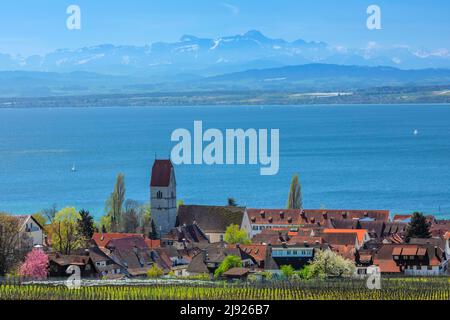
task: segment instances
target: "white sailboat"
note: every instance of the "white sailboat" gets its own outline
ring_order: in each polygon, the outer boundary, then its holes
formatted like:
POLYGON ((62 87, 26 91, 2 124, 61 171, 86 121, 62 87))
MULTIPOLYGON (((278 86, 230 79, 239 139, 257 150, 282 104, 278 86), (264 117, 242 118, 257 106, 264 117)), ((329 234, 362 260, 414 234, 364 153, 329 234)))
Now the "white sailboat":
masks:
POLYGON ((74 164, 73 165, 71 169, 72 172, 76 172, 76 168, 74 164))
POLYGON ((414 129, 413 133, 416 137, 419 133, 418 129, 414 129))

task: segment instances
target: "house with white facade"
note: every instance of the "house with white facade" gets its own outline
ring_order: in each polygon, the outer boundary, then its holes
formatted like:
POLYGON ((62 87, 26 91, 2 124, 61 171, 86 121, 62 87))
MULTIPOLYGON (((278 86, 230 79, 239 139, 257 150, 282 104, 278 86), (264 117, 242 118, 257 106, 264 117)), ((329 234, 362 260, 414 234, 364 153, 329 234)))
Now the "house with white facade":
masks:
MULTIPOLYGON (((44 229, 42 225, 31 215, 20 215, 18 216, 13 216, 18 219, 20 228, 19 235, 19 239, 25 239, 28 247, 29 246, 33 247, 38 246, 43 246, 44 242, 44 229)), ((19 243, 22 245, 22 242, 19 243)))

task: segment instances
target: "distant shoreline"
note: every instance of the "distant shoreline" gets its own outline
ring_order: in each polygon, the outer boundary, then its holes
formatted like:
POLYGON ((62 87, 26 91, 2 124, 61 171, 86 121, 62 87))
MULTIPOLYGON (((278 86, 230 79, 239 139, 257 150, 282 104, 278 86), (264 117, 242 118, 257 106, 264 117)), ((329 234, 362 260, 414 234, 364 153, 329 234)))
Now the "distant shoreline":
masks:
POLYGON ((379 88, 374 88, 367 91, 355 91, 350 94, 338 94, 316 93, 268 91, 254 91, 179 92, 171 92, 128 94, 102 94, 75 96, 21 97, 0 98, 0 109, 35 108, 100 107, 142 107, 211 106, 284 106, 307 105, 438 105, 450 104, 450 94, 438 94, 433 90, 422 88, 410 88, 411 92, 404 93, 401 88, 390 88, 388 93, 379 88))

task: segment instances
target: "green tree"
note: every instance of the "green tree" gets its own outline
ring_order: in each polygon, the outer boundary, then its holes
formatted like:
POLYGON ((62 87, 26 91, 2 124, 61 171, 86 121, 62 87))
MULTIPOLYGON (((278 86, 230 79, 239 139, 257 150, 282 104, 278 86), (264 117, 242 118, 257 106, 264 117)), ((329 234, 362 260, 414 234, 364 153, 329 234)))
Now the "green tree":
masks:
POLYGON ((52 223, 52 245, 54 250, 62 254, 69 255, 75 250, 82 247, 84 243, 84 240, 78 229, 78 221, 80 218, 80 214, 73 208, 64 208, 56 214, 54 219, 52 223))
POLYGON ((151 268, 147 271, 147 277, 150 278, 158 278, 164 275, 164 273, 162 269, 160 268, 155 264, 153 264, 151 268))
POLYGON ((311 266, 309 265, 305 265, 298 273, 299 277, 306 280, 311 279, 313 276, 313 271, 311 266))
POLYGON ((147 236, 150 236, 152 226, 151 225, 152 222, 151 217, 151 204, 149 203, 144 203, 140 208, 140 221, 141 233, 147 236))
POLYGON ((100 217, 100 221, 98 223, 98 229, 102 231, 104 233, 111 232, 111 217, 108 215, 104 215, 100 217))
POLYGON ((235 199, 231 197, 229 199, 228 197, 227 204, 227 205, 233 207, 237 207, 237 203, 235 199))
POLYGON ((184 200, 181 199, 177 201, 177 211, 179 207, 185 204, 184 200))
POLYGON ((229 255, 225 257, 225 258, 219 266, 215 271, 214 276, 216 278, 220 277, 224 273, 233 268, 238 267, 242 267, 242 260, 238 257, 233 255, 229 255))
POLYGON ((157 240, 159 237, 158 233, 157 228, 153 219, 151 221, 151 229, 150 236, 149 234, 150 239, 155 240, 157 240))
POLYGON ((85 240, 90 240, 92 237, 95 231, 94 220, 89 211, 83 209, 79 211, 80 218, 78 221, 78 230, 80 235, 84 237, 85 240))
POLYGON ((293 276, 295 272, 294 268, 290 265, 284 265, 280 267, 281 272, 284 278, 289 279, 291 279, 293 276))
POLYGON ((240 229, 239 225, 233 224, 229 226, 228 226, 226 230, 224 240, 229 244, 250 244, 251 242, 248 237, 247 233, 244 229, 240 229))
POLYGON ((303 205, 302 200, 302 195, 301 186, 298 175, 294 175, 291 182, 289 194, 287 204, 287 209, 301 209, 303 205))
POLYGON ((405 236, 407 243, 412 238, 431 238, 430 225, 426 218, 423 214, 418 212, 414 212, 412 216, 411 220, 407 227, 405 236))
POLYGON ((123 206, 125 201, 125 195, 126 191, 125 186, 125 179, 123 174, 119 173, 116 179, 114 190, 111 194, 106 203, 106 210, 111 219, 111 232, 119 232, 122 221, 123 206))
POLYGON ((330 250, 319 250, 315 252, 314 258, 310 266, 310 275, 316 277, 323 277, 332 276, 337 277, 352 276, 355 271, 355 266, 353 261, 346 259, 330 250))

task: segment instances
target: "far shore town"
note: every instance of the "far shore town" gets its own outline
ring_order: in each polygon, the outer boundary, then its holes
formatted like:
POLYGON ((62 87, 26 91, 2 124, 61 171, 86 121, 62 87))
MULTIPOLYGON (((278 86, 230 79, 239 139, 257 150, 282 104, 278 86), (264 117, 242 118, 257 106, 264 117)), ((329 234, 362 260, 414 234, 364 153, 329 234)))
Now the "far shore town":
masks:
POLYGON ((450 256, 450 220, 437 220, 434 216, 420 213, 400 214, 391 213, 387 210, 308 209, 302 207, 301 190, 298 180, 293 179, 286 208, 248 208, 238 206, 232 198, 226 206, 189 205, 177 202, 175 171, 170 160, 155 160, 151 173, 149 205, 147 215, 138 212, 141 208, 123 200, 124 186, 118 181, 109 201, 109 213, 96 225, 87 211, 76 212, 72 207, 63 209, 47 219, 44 215, 20 215, 0 214, 0 242, 11 244, 9 250, 3 250, 0 259, 0 280, 13 276, 52 279, 69 278, 71 266, 78 266, 82 279, 143 279, 160 277, 217 279, 234 282, 252 279, 262 281, 267 277, 274 279, 292 276, 307 277, 319 271, 312 267, 320 256, 342 262, 346 266, 339 271, 323 268, 319 270, 335 277, 347 273, 348 277, 360 278, 376 272, 382 276, 426 277, 447 275, 450 256), (44 256, 44 271, 39 270, 39 256, 44 256), (151 219, 144 224, 145 217, 151 219))

